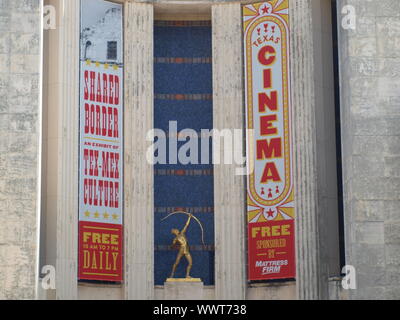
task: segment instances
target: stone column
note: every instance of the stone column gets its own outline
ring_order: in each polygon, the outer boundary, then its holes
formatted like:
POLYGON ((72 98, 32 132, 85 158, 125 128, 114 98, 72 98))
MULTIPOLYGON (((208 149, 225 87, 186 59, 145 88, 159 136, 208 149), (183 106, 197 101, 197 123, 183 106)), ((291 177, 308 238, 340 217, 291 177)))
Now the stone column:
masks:
MULTIPOLYGON (((215 277, 216 299, 244 299, 246 287, 246 267, 245 225, 246 217, 245 176, 235 175, 235 171, 240 165, 216 164, 214 168, 215 246, 215 277)), ((241 7, 240 3, 217 4, 212 6, 213 73, 213 120, 214 128, 219 130, 226 129, 243 129, 244 121, 243 87, 242 38, 241 7)), ((225 156, 221 154, 221 164, 225 156)), ((241 145, 241 151, 245 144, 241 145)))
POLYGON ((292 110, 293 114, 294 159, 296 230, 296 269, 297 295, 298 299, 311 299, 328 298, 323 294, 328 291, 322 289, 323 283, 328 279, 321 279, 321 271, 320 236, 324 237, 319 232, 318 190, 317 186, 316 121, 315 117, 316 109, 315 86, 314 50, 313 35, 312 2, 316 0, 290 0, 290 4, 291 53, 290 57, 291 69, 292 110))
POLYGON ((153 167, 146 159, 146 153, 150 143, 146 141, 146 135, 153 127, 153 98, 154 94, 153 85, 153 5, 128 1, 125 6, 125 121, 124 125, 125 131, 125 153, 124 157, 125 191, 124 223, 125 229, 125 299, 152 299, 154 295, 154 234, 153 167))
POLYGON ((56 93, 54 104, 49 105, 49 108, 58 108, 57 129, 57 164, 56 211, 57 215, 56 262, 56 299, 78 299, 77 285, 78 249, 78 187, 79 117, 79 34, 80 0, 63 0, 56 3, 59 22, 56 30, 58 38, 56 49, 52 54, 57 56, 55 77, 49 81, 49 88, 56 93))
POLYGON ((31 1, 0 1, 0 184, 0 299, 35 299, 38 276, 38 251, 40 199, 40 162, 41 118, 40 90, 41 54, 41 12, 42 6, 39 0, 31 1))

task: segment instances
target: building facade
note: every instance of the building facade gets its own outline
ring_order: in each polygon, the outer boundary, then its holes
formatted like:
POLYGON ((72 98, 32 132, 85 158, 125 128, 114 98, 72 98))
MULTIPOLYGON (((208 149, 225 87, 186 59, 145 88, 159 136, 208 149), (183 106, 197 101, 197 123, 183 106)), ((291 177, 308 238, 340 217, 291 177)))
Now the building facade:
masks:
MULTIPOLYGON (((284 0, 258 1, 202 1, 0 0, 0 151, 0 208, 3 221, 0 227, 0 299, 396 299, 400 298, 400 210, 399 150, 400 89, 400 2, 393 0, 284 0), (271 40, 267 24, 281 17, 289 26, 287 34, 281 30, 279 41, 289 49, 286 56, 289 69, 283 72, 290 103, 289 114, 290 152, 291 204, 280 208, 281 220, 293 220, 293 257, 289 259, 294 272, 290 276, 255 278, 250 270, 251 250, 249 179, 236 171, 241 165, 210 162, 214 152, 208 145, 200 151, 201 162, 183 163, 190 155, 184 144, 192 134, 203 148, 203 130, 241 130, 239 156, 249 155, 249 136, 244 133, 249 127, 249 80, 245 40, 253 16, 267 22, 253 33, 271 40), (201 281, 167 281, 177 253, 171 246, 171 229, 183 227, 187 217, 177 211, 193 214, 187 234, 193 263, 191 275, 201 281), (157 150, 150 158, 171 157, 170 150, 164 154, 159 146, 177 141, 179 161, 151 163, 148 156, 154 128, 167 134, 158 138, 157 150), (104 195, 108 210, 94 202, 101 199, 91 195, 104 195), (95 251, 96 240, 98 244, 109 244, 111 249, 95 251), (96 170, 102 171, 103 180, 94 179, 96 170), (87 272, 101 269, 100 262, 107 274, 87 272), (98 230, 111 230, 109 235, 98 230), (88 238, 92 247, 85 247, 88 238)), ((267 199, 282 191, 284 184, 277 183, 259 190, 267 199)), ((185 256, 176 271, 176 277, 183 277, 186 266, 185 256)), ((263 55, 265 64, 278 55, 275 50, 263 55)), ((265 208, 258 216, 268 226, 269 216, 265 208)), ((272 94, 264 106, 273 109, 272 94)), ((270 87, 279 82, 275 76, 269 80, 270 87)))

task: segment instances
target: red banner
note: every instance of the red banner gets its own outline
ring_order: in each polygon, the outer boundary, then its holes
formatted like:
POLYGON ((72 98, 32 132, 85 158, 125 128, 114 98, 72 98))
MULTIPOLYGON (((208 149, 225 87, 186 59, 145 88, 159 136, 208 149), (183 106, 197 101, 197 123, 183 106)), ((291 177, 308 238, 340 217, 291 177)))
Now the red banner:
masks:
POLYGON ((293 151, 291 125, 289 46, 289 15, 288 0, 272 0, 267 2, 250 4, 243 7, 246 98, 246 119, 247 135, 246 140, 248 173, 247 180, 248 246, 249 280, 287 279, 295 277, 294 224, 295 215, 294 206, 293 171, 293 151))
POLYGON ((292 219, 287 221, 272 221, 268 223, 254 223, 249 226, 248 233, 249 245, 252 249, 249 255, 249 272, 252 276, 252 280, 262 280, 266 278, 271 279, 292 278, 295 273, 295 266, 292 262, 295 260, 294 239, 294 223, 292 219))
POLYGON ((122 248, 123 238, 122 225, 115 224, 97 223, 85 221, 79 221, 79 260, 80 262, 78 278, 81 279, 94 280, 113 281, 118 282, 122 281, 122 259, 123 255, 122 248))

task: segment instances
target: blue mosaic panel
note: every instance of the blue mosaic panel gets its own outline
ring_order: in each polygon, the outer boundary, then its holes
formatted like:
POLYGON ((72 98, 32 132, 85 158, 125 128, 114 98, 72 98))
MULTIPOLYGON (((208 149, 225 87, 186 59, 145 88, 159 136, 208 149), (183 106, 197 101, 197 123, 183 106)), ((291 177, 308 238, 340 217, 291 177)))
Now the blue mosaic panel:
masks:
MULTIPOLYGON (((166 22, 156 21, 154 29, 155 56, 154 69, 154 86, 155 90, 154 113, 154 127, 161 129, 166 133, 167 159, 169 155, 168 149, 169 135, 169 121, 177 121, 177 132, 185 129, 193 129, 198 135, 198 145, 201 146, 200 129, 212 129, 213 120, 212 115, 212 100, 211 27, 209 21, 178 22, 170 21, 166 22)), ((201 278, 205 285, 214 285, 214 214, 213 183, 213 167, 211 163, 211 139, 209 139, 208 151, 209 155, 208 164, 201 164, 200 151, 199 147, 198 164, 185 165, 181 163, 173 164, 158 164, 154 165, 155 247, 155 285, 162 285, 169 276, 178 251, 170 247, 174 237, 171 233, 171 229, 176 228, 182 230, 188 217, 183 214, 176 214, 166 220, 160 221, 171 212, 179 210, 188 211, 194 214, 201 222, 204 228, 204 246, 201 240, 201 229, 193 219, 187 231, 193 265, 190 276, 201 278)), ((182 258, 181 262, 176 271, 175 277, 185 277, 185 272, 187 265, 186 259, 182 258)), ((178 144, 178 149, 187 142, 181 141, 178 144)))

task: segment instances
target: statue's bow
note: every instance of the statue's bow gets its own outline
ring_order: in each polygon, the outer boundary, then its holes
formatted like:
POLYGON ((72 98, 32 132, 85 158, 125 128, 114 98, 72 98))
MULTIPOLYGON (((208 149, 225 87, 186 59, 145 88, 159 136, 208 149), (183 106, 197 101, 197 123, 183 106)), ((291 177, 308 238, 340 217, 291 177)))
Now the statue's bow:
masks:
POLYGON ((162 221, 166 219, 175 214, 182 213, 180 214, 185 214, 192 217, 199 225, 201 230, 201 238, 203 245, 205 245, 204 238, 204 230, 202 225, 199 219, 195 216, 194 215, 184 211, 176 211, 169 214, 160 221, 162 221))

